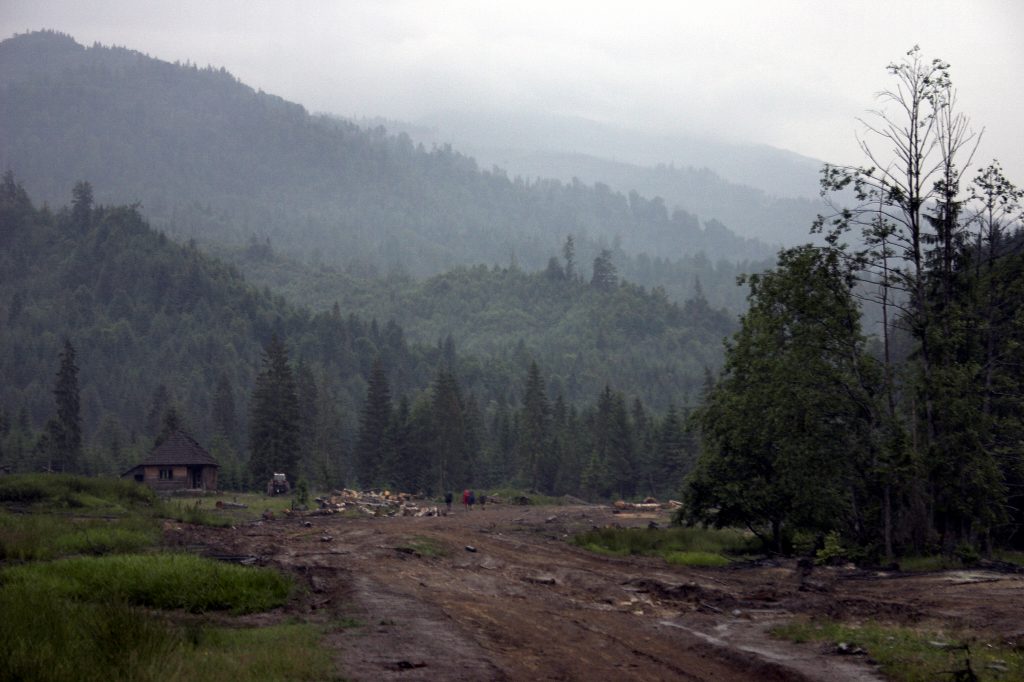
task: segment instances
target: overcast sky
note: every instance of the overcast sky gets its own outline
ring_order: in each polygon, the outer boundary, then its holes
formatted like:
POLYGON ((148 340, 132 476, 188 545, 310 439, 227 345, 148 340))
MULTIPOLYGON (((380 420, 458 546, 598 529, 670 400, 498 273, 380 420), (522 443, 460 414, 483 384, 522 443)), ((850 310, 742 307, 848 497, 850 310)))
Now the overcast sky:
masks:
POLYGON ((759 1, 587 2, 470 2, 305 0, 301 2, 189 0, 0 0, 0 32, 4 36, 44 28, 57 29, 88 45, 96 41, 129 47, 159 58, 223 66, 247 84, 304 104, 310 111, 411 120, 435 111, 467 108, 535 111, 581 116, 647 131, 696 133, 730 140, 762 142, 833 162, 856 162, 857 118, 875 103, 874 94, 890 83, 884 67, 917 43, 927 57, 939 56, 951 63, 962 109, 985 131, 978 162, 998 157, 1017 185, 1024 185, 1024 86, 1024 3, 1019 0, 759 1))

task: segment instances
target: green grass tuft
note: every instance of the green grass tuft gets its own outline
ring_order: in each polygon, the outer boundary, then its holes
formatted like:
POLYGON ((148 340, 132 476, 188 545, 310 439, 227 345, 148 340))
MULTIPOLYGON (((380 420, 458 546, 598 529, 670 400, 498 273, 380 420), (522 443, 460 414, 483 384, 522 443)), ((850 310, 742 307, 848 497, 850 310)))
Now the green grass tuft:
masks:
MULTIPOLYGON (((477 499, 480 494, 487 494, 489 499, 493 496, 497 496, 503 504, 514 505, 518 504, 556 506, 566 504, 565 498, 550 496, 535 492, 530 492, 514 488, 497 488, 484 493, 476 491, 477 499)), ((461 491, 455 491, 454 507, 461 505, 461 491)))
POLYGON ((797 642, 829 642, 835 644, 845 642, 851 647, 860 647, 879 663, 886 677, 901 682, 929 682, 940 679, 953 679, 953 671, 964 670, 967 653, 960 645, 968 644, 972 670, 983 680, 1024 680, 1024 651, 996 641, 985 641, 967 633, 928 631, 871 622, 859 624, 845 624, 834 621, 813 621, 797 620, 775 628, 771 631, 774 636, 797 642))
POLYGON ((139 552, 157 545, 160 540, 160 525, 158 520, 149 516, 136 515, 113 519, 71 518, 65 515, 43 514, 13 514, 0 510, 0 560, 17 561, 48 560, 66 556, 82 554, 96 555, 139 552))
POLYGON ((292 585, 286 577, 272 570, 231 565, 190 555, 167 554, 110 556, 95 558, 81 557, 9 568, 0 572, 0 584, 15 586, 31 584, 43 587, 52 594, 67 599, 98 603, 117 602, 160 609, 183 609, 187 611, 229 610, 236 613, 245 613, 270 609, 284 604, 292 585))
POLYGON ((0 503, 24 505, 38 505, 59 509, 90 509, 97 510, 124 509, 155 506, 156 496, 151 490, 134 482, 120 479, 87 477, 61 474, 21 474, 0 477, 0 503))
POLYGON ((175 679, 184 681, 207 682, 260 682, 264 680, 297 681, 311 681, 331 679, 332 663, 329 651, 321 646, 322 630, 315 625, 294 623, 256 628, 208 628, 201 631, 195 646, 189 647, 179 664, 180 668, 175 679))
POLYGON ((730 565, 730 560, 721 554, 697 551, 695 552, 670 552, 665 555, 665 559, 672 565, 676 565, 694 567, 720 567, 730 565))
POLYGON ((414 552, 423 557, 433 558, 446 556, 450 553, 450 549, 436 540, 432 538, 424 536, 415 536, 397 548, 407 550, 414 552))
POLYGON ((0 660, 0 679, 54 682, 106 682, 113 679, 135 682, 220 682, 227 679, 236 682, 255 682, 263 680, 300 681, 330 679, 332 668, 329 651, 321 646, 322 630, 315 625, 293 624, 245 628, 212 627, 200 621, 175 622, 122 602, 95 603, 64 599, 48 591, 45 586, 29 584, 0 588, 0 660))
POLYGON ((604 528, 585 532, 575 536, 571 542, 590 551, 615 556, 641 555, 646 556, 659 556, 676 565, 700 566, 723 566, 729 563, 729 557, 747 555, 759 551, 760 547, 757 540, 737 530, 725 529, 721 530, 693 528, 647 529, 604 528))
POLYGON ((168 501, 163 503, 160 509, 160 515, 179 522, 195 525, 218 527, 228 527, 234 524, 232 519, 223 514, 212 505, 208 508, 203 506, 202 500, 191 502, 185 502, 179 501, 168 501))

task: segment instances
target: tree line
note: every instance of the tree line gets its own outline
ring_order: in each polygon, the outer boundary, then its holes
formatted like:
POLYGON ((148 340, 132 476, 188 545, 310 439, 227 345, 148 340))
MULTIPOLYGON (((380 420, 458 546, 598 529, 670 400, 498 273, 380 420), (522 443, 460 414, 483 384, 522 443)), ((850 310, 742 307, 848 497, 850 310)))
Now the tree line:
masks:
MULTIPOLYGON (((462 487, 511 487, 551 495, 566 495, 596 499, 650 495, 676 496, 696 456, 695 440, 685 427, 689 409, 670 405, 663 415, 652 414, 638 398, 629 403, 624 395, 606 386, 595 402, 579 407, 566 402, 560 392, 551 397, 538 364, 531 362, 518 403, 492 401, 484 404, 459 383, 456 356, 450 347, 428 388, 410 395, 393 396, 387 365, 379 356, 374 362, 359 416, 359 425, 350 457, 339 472, 343 484, 364 488, 387 488, 436 495, 462 487)), ((252 399, 249 474, 259 482, 277 470, 296 476, 316 476, 315 468, 323 463, 314 448, 302 447, 302 440, 314 441, 316 418, 292 369, 284 341, 274 338, 265 350, 263 365, 252 399)))

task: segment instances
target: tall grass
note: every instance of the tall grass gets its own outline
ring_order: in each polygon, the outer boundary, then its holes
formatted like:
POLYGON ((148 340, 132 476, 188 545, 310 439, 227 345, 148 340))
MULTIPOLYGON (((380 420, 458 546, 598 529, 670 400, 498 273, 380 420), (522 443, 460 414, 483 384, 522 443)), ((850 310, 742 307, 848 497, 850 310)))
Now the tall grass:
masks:
POLYGON ((56 508, 73 509, 115 508, 126 509, 144 506, 154 506, 157 497, 151 490, 132 481, 109 478, 97 478, 60 474, 24 474, 0 477, 0 503, 27 505, 44 505, 56 508))
POLYGON ((671 564, 697 566, 716 566, 727 565, 730 561, 728 557, 756 553, 761 549, 758 541, 737 530, 726 529, 720 530, 692 528, 646 529, 603 528, 589 531, 576 535, 572 540, 573 544, 598 553, 616 556, 642 555, 647 556, 660 556, 671 564))
POLYGON ((13 514, 0 510, 0 560, 17 561, 48 560, 64 556, 83 554, 99 555, 111 553, 123 553, 138 552, 158 544, 160 540, 160 523, 152 517, 135 515, 114 519, 76 519, 50 514, 13 514))
POLYGON ((330 652, 319 644, 323 633, 315 625, 291 623, 254 629, 208 628, 202 630, 193 648, 186 651, 179 664, 180 668, 171 680, 193 682, 261 682, 265 680, 298 681, 316 681, 333 679, 330 652))
POLYGON ((142 610, 119 603, 85 603, 62 599, 51 593, 42 585, 22 585, 16 588, 9 586, 0 589, 0 652, 0 679, 11 680, 93 681, 108 680, 157 680, 163 670, 173 669, 177 642, 158 621, 146 615, 142 610))
POLYGON ((36 585, 0 588, 0 679, 46 682, 159 682, 295 680, 329 680, 331 663, 329 653, 320 646, 321 630, 315 626, 291 624, 250 629, 212 627, 202 623, 179 623, 120 602, 94 603, 65 600, 36 585))
POLYGON ((166 553, 149 555, 114 555, 95 558, 83 557, 12 567, 0 571, 0 583, 7 587, 35 585, 62 599, 100 603, 118 603, 162 609, 183 609, 187 611, 229 610, 236 613, 245 613, 270 609, 281 605, 285 602, 291 587, 290 580, 272 570, 231 565, 190 555, 166 553))

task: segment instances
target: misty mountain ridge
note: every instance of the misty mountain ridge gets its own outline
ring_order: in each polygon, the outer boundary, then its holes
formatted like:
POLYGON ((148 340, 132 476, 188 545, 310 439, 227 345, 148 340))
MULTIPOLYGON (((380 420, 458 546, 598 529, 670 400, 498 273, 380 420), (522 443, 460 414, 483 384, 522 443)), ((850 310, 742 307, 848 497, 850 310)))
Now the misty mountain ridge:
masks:
MULTIPOLYGON (((667 164, 644 166, 600 158, 589 155, 551 152, 517 153, 510 150, 502 153, 499 165, 512 173, 529 177, 548 177, 570 182, 574 178, 587 184, 605 184, 618 191, 662 198, 669 209, 683 209, 696 215, 707 226, 716 224, 747 237, 778 245, 789 245, 809 241, 809 227, 817 215, 828 211, 820 200, 774 196, 756 188, 727 181, 708 167, 678 166, 667 164)), ((476 158, 486 158, 485 152, 476 158)))
MULTIPOLYGON (((541 269, 569 233, 576 236, 581 263, 613 244, 627 255, 654 254, 671 259, 704 252, 711 260, 767 259, 774 250, 764 242, 739 237, 720 223, 705 227, 692 213, 668 210, 663 201, 612 191, 605 185, 512 179, 503 171, 481 171, 474 160, 447 147, 429 149, 408 137, 309 114, 302 106, 251 89, 225 70, 167 63, 125 48, 83 47, 70 38, 50 31, 20 35, 0 43, 0 138, 0 165, 15 172, 32 194, 52 204, 62 200, 77 180, 88 179, 102 202, 139 202, 151 223, 178 238, 243 247, 252 239, 269 239, 295 256, 335 263, 368 265, 383 271, 397 267, 416 276, 428 276, 458 265, 516 262, 527 269, 541 269)), ((678 271, 665 286, 692 287, 693 273, 678 271)))
POLYGON ((466 111, 440 111, 415 121, 415 129, 429 131, 431 142, 450 143, 472 155, 484 166, 497 165, 516 173, 513 163, 519 156, 562 155, 581 155, 641 167, 674 166, 699 170, 707 168, 728 182, 757 189, 772 197, 814 199, 818 198, 818 179, 822 162, 793 152, 761 144, 744 144, 682 134, 660 134, 629 129, 580 117, 520 112, 466 111))
POLYGON ((382 126, 393 133, 404 133, 422 144, 449 144, 474 157, 483 168, 498 168, 526 180, 549 178, 565 182, 579 181, 591 185, 604 184, 614 191, 664 199, 667 210, 682 210, 695 215, 705 225, 712 221, 746 237, 777 245, 790 245, 810 240, 809 227, 817 215, 828 211, 818 192, 820 162, 793 153, 763 145, 741 145, 695 138, 658 136, 618 128, 581 118, 516 114, 479 114, 449 112, 426 117, 414 123, 382 118, 352 119, 356 123, 369 127, 382 126), (743 181, 724 179, 722 168, 728 174, 743 181))

